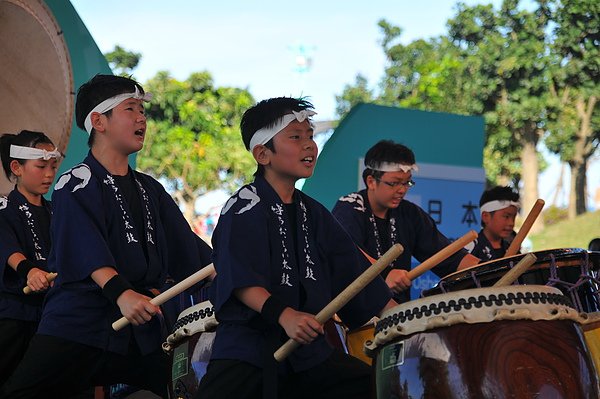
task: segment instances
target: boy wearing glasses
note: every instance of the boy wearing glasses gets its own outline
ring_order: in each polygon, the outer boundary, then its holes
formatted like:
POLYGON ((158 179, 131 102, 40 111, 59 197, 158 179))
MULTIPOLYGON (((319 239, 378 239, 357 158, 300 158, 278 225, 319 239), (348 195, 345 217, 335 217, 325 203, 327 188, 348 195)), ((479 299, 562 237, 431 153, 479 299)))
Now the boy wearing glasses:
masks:
MULTIPOLYGON (((411 265, 411 257, 415 257, 421 263, 451 243, 437 228, 432 218, 420 207, 404 199, 408 191, 415 183, 412 179, 412 172, 418 170, 413 152, 406 146, 384 139, 371 147, 365 155, 363 177, 366 189, 340 198, 331 212, 345 228, 359 247, 371 257, 378 258, 395 243, 400 243, 404 248, 404 253, 381 274, 399 304, 410 300, 410 280, 407 275, 411 265)), ((476 264, 479 260, 465 250, 461 250, 438 265, 432 271, 441 278, 459 269, 476 264)))

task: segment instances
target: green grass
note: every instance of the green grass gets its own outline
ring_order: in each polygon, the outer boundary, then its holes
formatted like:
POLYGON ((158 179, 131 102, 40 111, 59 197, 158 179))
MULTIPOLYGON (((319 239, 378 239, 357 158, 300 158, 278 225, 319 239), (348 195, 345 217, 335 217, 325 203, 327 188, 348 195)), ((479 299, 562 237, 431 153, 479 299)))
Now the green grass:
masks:
POLYGON ((559 222, 554 225, 548 226, 540 233, 530 236, 533 246, 534 251, 549 249, 574 247, 587 249, 590 241, 594 238, 600 237, 600 210, 594 212, 590 212, 580 215, 573 220, 567 220, 559 222))

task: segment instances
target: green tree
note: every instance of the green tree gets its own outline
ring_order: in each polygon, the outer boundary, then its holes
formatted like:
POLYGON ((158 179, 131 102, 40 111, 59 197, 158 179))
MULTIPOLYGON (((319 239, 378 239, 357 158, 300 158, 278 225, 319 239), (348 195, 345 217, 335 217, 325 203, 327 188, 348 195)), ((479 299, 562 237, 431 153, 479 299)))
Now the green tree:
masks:
POLYGON ((154 95, 147 112, 148 118, 148 135, 143 149, 139 154, 137 161, 138 168, 166 182, 173 195, 184 208, 184 214, 189 222, 194 214, 194 204, 197 198, 208 191, 221 188, 232 191, 244 183, 250 181, 255 168, 252 156, 244 149, 239 130, 239 124, 242 113, 253 104, 254 100, 247 90, 227 87, 215 87, 211 75, 207 72, 194 73, 185 81, 179 81, 170 76, 168 72, 159 72, 145 84, 145 89, 154 95))
POLYGON ((600 3, 595 0, 561 0, 555 4, 553 19, 556 25, 553 31, 554 36, 551 51, 554 62, 552 66, 551 94, 552 102, 549 108, 550 129, 546 142, 549 149, 560 155, 561 160, 569 164, 571 171, 571 178, 568 213, 570 220, 586 211, 586 178, 589 158, 596 152, 600 139, 600 106, 598 100, 600 92, 600 3))
POLYGON ((382 84, 381 103, 388 105, 392 105, 443 112, 451 112, 463 114, 472 113, 477 104, 464 95, 470 84, 469 80, 465 79, 465 66, 460 54, 455 46, 444 37, 435 38, 428 40, 416 40, 405 46, 399 41, 402 31, 399 27, 395 27, 385 20, 381 20, 378 24, 383 33, 382 45, 388 62, 382 84))
POLYGON ((539 0, 535 11, 520 10, 518 0, 505 0, 497 12, 490 6, 480 6, 469 7, 459 3, 456 17, 449 21, 450 36, 463 51, 468 63, 479 66, 475 70, 482 88, 479 98, 482 103, 487 126, 488 141, 487 146, 496 143, 514 144, 518 146, 523 192, 522 201, 525 209, 530 209, 538 197, 538 176, 540 168, 539 156, 537 146, 543 134, 547 120, 546 113, 548 98, 548 69, 550 62, 547 52, 546 32, 550 19, 550 11, 546 0, 539 0), (513 138, 513 143, 506 139, 511 133, 513 138))
MULTIPOLYGON (((488 179, 494 184, 500 183, 517 185, 520 178, 520 165, 518 148, 511 132, 497 123, 497 115, 486 111, 493 110, 495 103, 494 95, 497 83, 489 79, 489 73, 485 70, 486 64, 477 56, 479 49, 475 50, 455 43, 447 37, 442 37, 425 40, 417 40, 405 45, 399 41, 403 30, 382 19, 378 24, 383 33, 382 44, 387 61, 384 77, 381 82, 381 93, 374 97, 373 102, 385 105, 470 115, 475 114, 484 114, 488 125, 484 161, 488 179)), ((481 6, 475 10, 468 10, 474 20, 476 13, 479 24, 470 24, 461 29, 469 29, 468 40, 484 40, 489 33, 485 30, 498 24, 492 6, 481 6)), ((340 110, 349 109, 349 105, 341 103, 340 99, 367 97, 372 93, 365 93, 366 81, 357 82, 354 86, 347 86, 342 96, 337 97, 339 115, 344 116, 340 110)), ((463 17, 463 21, 466 25, 470 21, 463 17)))
POLYGON ((139 63, 142 57, 141 53, 137 53, 129 51, 118 45, 116 45, 113 51, 109 52, 104 55, 112 70, 116 73, 121 76, 130 76, 139 63))
POLYGON ((368 82, 367 78, 359 74, 356 78, 354 85, 346 85, 343 90, 341 95, 336 95, 336 111, 337 115, 342 116, 346 115, 350 110, 354 106, 361 103, 367 103, 374 102, 375 100, 372 90, 368 88, 368 82))

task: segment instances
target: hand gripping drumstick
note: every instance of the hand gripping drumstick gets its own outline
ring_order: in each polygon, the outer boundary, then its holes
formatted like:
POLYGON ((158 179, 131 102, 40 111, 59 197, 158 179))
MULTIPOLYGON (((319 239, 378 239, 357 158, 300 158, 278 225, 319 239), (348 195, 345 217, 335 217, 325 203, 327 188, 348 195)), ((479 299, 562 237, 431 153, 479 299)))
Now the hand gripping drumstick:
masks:
POLYGON ((437 265, 477 238, 478 234, 473 230, 470 231, 441 250, 416 267, 408 272, 408 276, 411 281, 423 274, 437 265))
POLYGON ((545 203, 545 201, 541 199, 538 199, 533 206, 531 210, 522 225, 519 231, 511 243, 504 256, 505 257, 516 255, 522 243, 535 221, 539 215, 545 203))
MULTIPOLYGON (((51 272, 46 275, 46 278, 49 283, 50 283, 56 279, 57 275, 57 273, 51 272)), ((26 294, 30 294, 34 291, 28 286, 26 286, 23 288, 23 292, 26 294)))
POLYGON ((492 286, 496 287, 509 286, 535 262, 537 258, 534 254, 528 253, 511 269, 501 278, 492 286))
MULTIPOLYGON (((178 295, 195 284, 206 278, 215 272, 213 264, 211 263, 167 290, 149 301, 154 305, 159 306, 161 305, 170 299, 178 295)), ((116 332, 128 325, 130 323, 124 316, 112 324, 112 327, 116 332)))
MULTIPOLYGON (((394 244, 391 248, 378 259, 373 265, 368 268, 340 293, 314 317, 320 324, 324 324, 328 320, 374 279, 391 263, 399 256, 401 255, 404 249, 401 244, 394 244)), ((297 341, 290 339, 276 351, 274 356, 277 361, 282 361, 295 349, 300 345, 297 341)))

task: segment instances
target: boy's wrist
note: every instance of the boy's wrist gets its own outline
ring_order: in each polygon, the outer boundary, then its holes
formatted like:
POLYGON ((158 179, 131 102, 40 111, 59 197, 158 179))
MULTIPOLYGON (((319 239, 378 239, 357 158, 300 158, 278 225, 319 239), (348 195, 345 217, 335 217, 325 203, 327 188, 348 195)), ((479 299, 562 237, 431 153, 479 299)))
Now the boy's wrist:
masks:
POLYGON ((283 312, 288 306, 272 294, 264 303, 261 310, 261 316, 270 324, 275 325, 279 325, 279 318, 283 312))
POLYGON ((133 289, 130 283, 123 277, 119 274, 116 274, 106 282, 102 290, 103 295, 113 304, 117 305, 117 300, 120 295, 124 292, 129 289, 133 289))
POLYGON ((17 273, 22 279, 27 280, 28 273, 33 269, 37 267, 31 260, 27 259, 22 259, 17 266, 16 271, 17 273))

